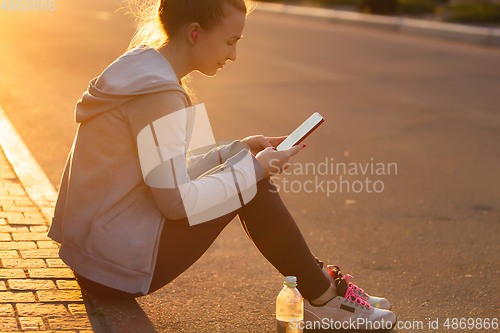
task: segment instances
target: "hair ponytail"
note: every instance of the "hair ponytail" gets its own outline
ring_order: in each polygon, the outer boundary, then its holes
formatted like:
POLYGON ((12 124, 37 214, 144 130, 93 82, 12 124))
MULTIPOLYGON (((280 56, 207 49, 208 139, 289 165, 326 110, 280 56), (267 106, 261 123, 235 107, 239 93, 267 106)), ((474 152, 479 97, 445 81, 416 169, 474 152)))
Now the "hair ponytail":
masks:
POLYGON ((158 11, 162 0, 128 0, 128 13, 135 17, 135 18, 138 23, 138 27, 129 45, 127 51, 142 45, 145 45, 157 49, 164 45, 168 40, 166 33, 162 27, 158 11))

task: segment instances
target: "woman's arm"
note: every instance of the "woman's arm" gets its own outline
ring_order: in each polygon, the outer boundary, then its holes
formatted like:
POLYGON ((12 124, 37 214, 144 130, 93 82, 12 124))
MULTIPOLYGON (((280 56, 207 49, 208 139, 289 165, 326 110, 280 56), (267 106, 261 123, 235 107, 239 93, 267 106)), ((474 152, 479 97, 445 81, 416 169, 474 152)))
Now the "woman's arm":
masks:
POLYGON ((169 91, 137 97, 123 108, 124 114, 128 117, 133 136, 137 139, 139 156, 146 183, 150 186, 155 200, 160 210, 168 219, 179 219, 192 216, 198 216, 204 212, 224 204, 230 200, 239 197, 238 192, 242 193, 254 186, 256 182, 264 178, 264 172, 260 164, 248 150, 242 150, 234 156, 227 159, 218 172, 193 180, 189 179, 185 157, 186 139, 186 126, 187 116, 185 110, 188 104, 181 92, 169 91))
POLYGON ((244 149, 249 149, 248 145, 238 140, 225 145, 221 145, 218 147, 212 149, 207 153, 194 156, 187 158, 187 164, 188 174, 191 179, 195 179, 206 172, 217 166, 222 164, 229 158, 235 155, 244 149))

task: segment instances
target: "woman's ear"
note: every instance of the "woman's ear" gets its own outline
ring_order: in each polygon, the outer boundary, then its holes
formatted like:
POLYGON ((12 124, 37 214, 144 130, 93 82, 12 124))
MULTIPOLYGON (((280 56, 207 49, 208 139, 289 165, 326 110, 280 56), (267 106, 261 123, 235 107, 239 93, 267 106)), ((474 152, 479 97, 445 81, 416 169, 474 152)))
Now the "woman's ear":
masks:
POLYGON ((188 39, 190 43, 195 44, 196 44, 201 28, 199 24, 197 23, 191 23, 188 27, 188 39))

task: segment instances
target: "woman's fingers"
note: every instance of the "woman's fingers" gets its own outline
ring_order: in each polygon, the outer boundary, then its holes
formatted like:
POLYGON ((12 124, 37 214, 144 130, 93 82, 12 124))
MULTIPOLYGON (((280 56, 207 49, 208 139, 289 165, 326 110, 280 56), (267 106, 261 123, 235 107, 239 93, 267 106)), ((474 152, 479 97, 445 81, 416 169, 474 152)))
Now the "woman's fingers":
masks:
POLYGON ((259 136, 259 143, 263 150, 264 149, 270 147, 272 148, 273 146, 266 137, 262 136, 259 136))
POLYGON ((273 147, 276 147, 283 141, 287 138, 287 136, 283 136, 281 137, 266 137, 269 143, 270 142, 273 147))
POLYGON ((268 147, 263 150, 256 155, 257 160, 259 161, 264 169, 265 175, 267 176, 279 173, 291 166, 290 161, 291 157, 298 153, 302 149, 306 146, 302 144, 297 145, 282 151, 278 151, 274 148, 268 147))
POLYGON ((252 150, 259 151, 264 149, 268 147, 272 147, 273 146, 267 139, 267 138, 262 135, 256 135, 244 139, 250 147, 252 150))
POLYGON ((266 148, 269 147, 273 147, 271 143, 267 140, 267 138, 262 135, 256 135, 248 137, 247 137, 241 140, 239 140, 247 144, 252 154, 255 156, 260 152, 266 148))
POLYGON ((293 156, 296 154, 306 146, 305 144, 298 144, 282 151, 282 152, 286 153, 289 157, 293 156))

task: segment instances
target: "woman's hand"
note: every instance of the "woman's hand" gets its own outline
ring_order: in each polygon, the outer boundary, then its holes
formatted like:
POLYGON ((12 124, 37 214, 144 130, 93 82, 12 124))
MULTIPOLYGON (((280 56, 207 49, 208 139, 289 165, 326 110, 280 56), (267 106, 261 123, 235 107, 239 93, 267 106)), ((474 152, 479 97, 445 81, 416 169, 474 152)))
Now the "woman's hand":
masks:
POLYGON ((266 137, 262 135, 256 135, 245 138, 239 141, 246 143, 249 147, 251 152, 255 157, 259 152, 269 147, 272 148, 276 148, 287 136, 279 137, 266 137))
POLYGON ((259 161, 263 168, 265 173, 265 178, 273 175, 278 174, 290 166, 290 158, 296 154, 305 147, 305 144, 300 144, 284 150, 278 151, 270 147, 266 148, 260 152, 256 155, 256 159, 259 161))

